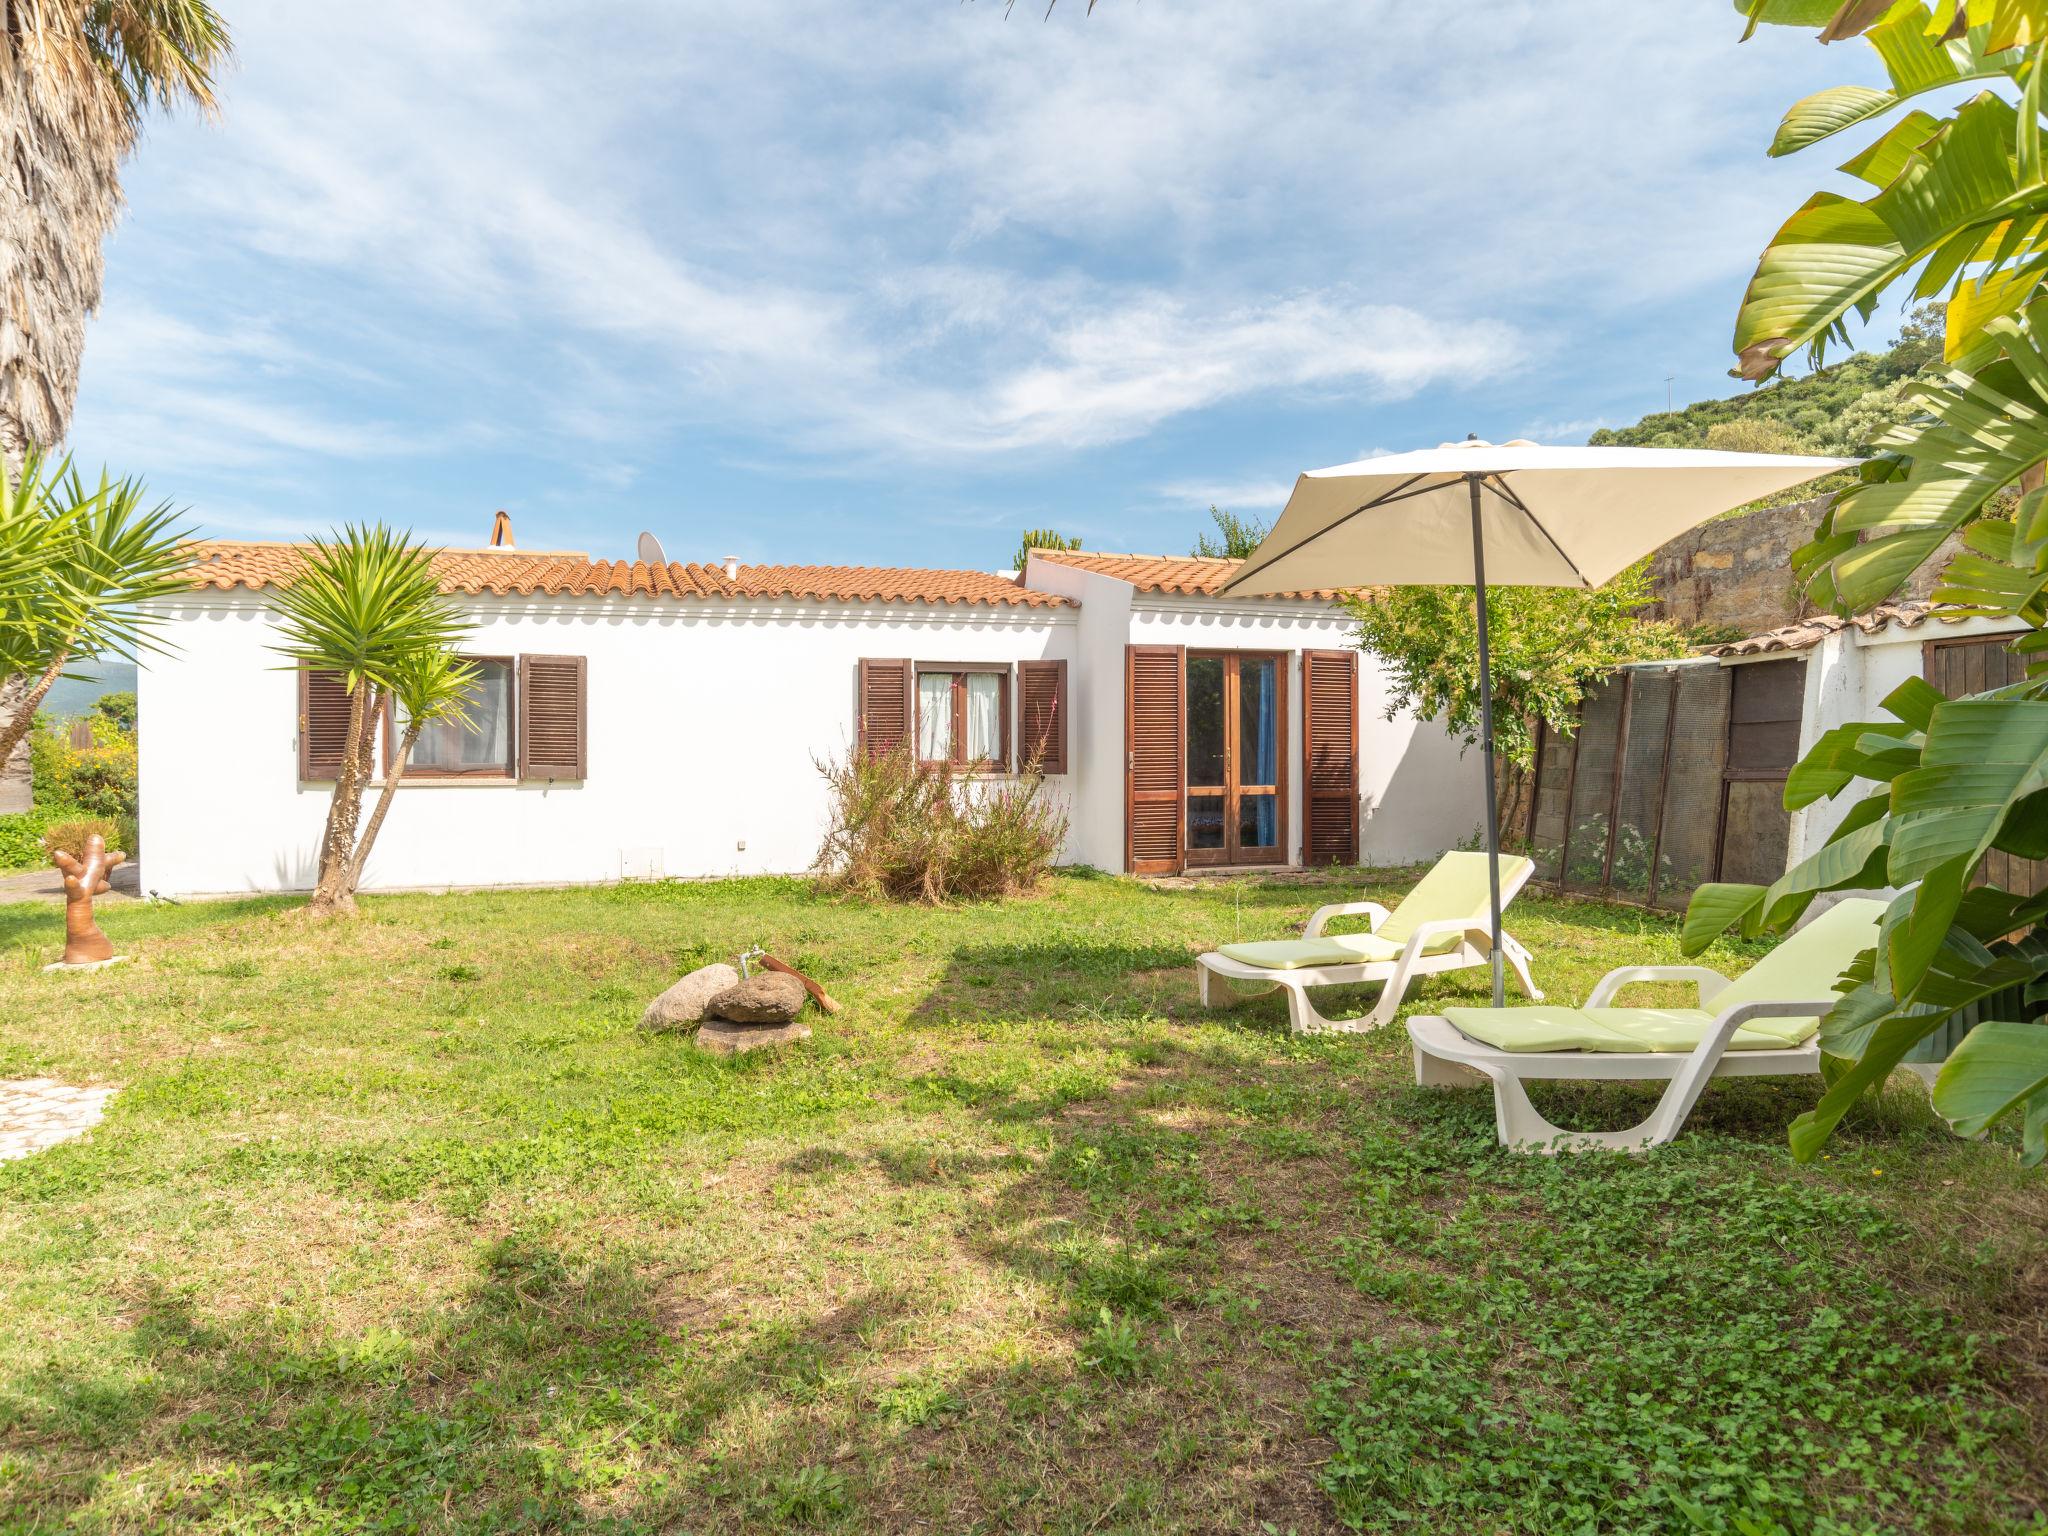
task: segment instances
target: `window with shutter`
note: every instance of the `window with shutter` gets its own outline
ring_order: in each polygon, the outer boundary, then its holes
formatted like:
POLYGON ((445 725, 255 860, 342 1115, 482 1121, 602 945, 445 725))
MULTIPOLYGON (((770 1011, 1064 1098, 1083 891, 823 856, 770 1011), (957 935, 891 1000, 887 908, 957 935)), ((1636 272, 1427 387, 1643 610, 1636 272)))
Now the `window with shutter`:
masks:
POLYGON ((522 779, 581 780, 587 776, 586 745, 586 658, 579 656, 522 655, 519 660, 517 727, 519 775, 522 779))
POLYGON ((1358 714, 1358 655, 1355 651, 1305 651, 1303 655, 1304 741, 1304 822, 1303 855, 1305 864, 1357 864, 1359 856, 1358 714))
POLYGON ((909 659, 861 659, 858 668, 858 739, 860 750, 869 757, 882 757, 895 750, 910 735, 915 714, 913 699, 913 666, 909 659))
POLYGON ((299 675, 298 747, 300 780, 309 782, 330 781, 339 777, 345 750, 350 713, 350 699, 341 673, 301 668, 299 675))
POLYGON ((1068 725, 1067 662, 1063 660, 1027 660, 1019 663, 1020 721, 1020 763, 1027 767, 1036 761, 1040 772, 1049 775, 1068 773, 1067 740, 1068 725))
MULTIPOLYGON (((1962 698, 2022 682, 2026 677, 2027 658, 2010 650, 2015 635, 1928 641, 1923 644, 1924 677, 1947 699, 1962 698)), ((1992 883, 2016 895, 2032 896, 2048 888, 2048 860, 2030 860, 1995 848, 1986 854, 1973 878, 1973 884, 1992 883)))
POLYGON ((1127 755, 1125 840, 1127 869, 1133 873, 1173 872, 1183 868, 1184 764, 1184 647, 1175 646, 1128 646, 1127 651, 1126 692, 1127 755))

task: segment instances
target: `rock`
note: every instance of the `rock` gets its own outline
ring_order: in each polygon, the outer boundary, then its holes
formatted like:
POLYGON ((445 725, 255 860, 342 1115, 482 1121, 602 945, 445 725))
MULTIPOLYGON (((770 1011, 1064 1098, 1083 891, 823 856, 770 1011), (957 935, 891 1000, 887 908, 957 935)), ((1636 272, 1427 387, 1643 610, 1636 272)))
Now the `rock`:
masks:
POLYGON ((744 1024, 713 1018, 705 1021, 696 1035, 696 1046, 715 1054, 730 1056, 764 1047, 809 1039, 812 1033, 811 1026, 802 1019, 779 1025, 744 1024))
POLYGON ((723 990, 709 1000, 706 1012, 718 1018, 741 1024, 786 1024, 796 1019, 808 997, 806 989, 796 978, 782 973, 763 971, 723 990))
POLYGON ((702 1020, 712 999, 741 980, 738 972, 731 964, 715 963, 686 974, 649 1004, 641 1023, 643 1029, 662 1031, 681 1030, 702 1020))

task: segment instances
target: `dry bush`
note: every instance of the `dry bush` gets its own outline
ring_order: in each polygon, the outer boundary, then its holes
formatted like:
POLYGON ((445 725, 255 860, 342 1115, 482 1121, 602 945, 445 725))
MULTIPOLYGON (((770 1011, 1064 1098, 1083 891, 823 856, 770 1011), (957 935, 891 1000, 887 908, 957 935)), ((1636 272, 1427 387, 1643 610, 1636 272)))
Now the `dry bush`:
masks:
POLYGON ((1064 843, 1068 814, 1046 796, 1043 778, 1033 771, 1014 777, 993 777, 917 760, 907 744, 886 755, 872 758, 854 748, 841 758, 817 762, 830 790, 831 820, 814 864, 822 888, 847 894, 926 903, 1007 896, 1031 889, 1043 880, 1064 843))
POLYGON ((46 828, 41 839, 45 854, 52 857, 60 850, 80 859, 85 858, 87 841, 94 834, 101 836, 108 850, 120 850, 124 847, 121 827, 116 821, 105 818, 85 817, 54 823, 46 828))

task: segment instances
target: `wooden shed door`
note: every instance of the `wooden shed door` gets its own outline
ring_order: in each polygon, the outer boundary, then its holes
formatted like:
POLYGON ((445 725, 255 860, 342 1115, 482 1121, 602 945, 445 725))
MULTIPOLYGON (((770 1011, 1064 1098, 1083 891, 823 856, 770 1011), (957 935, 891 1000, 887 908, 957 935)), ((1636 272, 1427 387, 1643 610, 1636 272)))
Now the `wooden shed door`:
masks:
POLYGON ((1304 792, 1305 802, 1303 855, 1305 864, 1356 864, 1359 858, 1358 707, 1358 652, 1312 650, 1303 652, 1304 742, 1304 792))
MULTIPOLYGON (((2010 651, 2011 634, 1992 637, 1926 641, 1923 648, 1923 669, 1926 680, 1948 699, 1961 698, 2024 681, 2027 661, 2010 651)), ((2017 895, 2031 896, 2048 887, 2048 861, 2023 859, 1995 849, 1986 854, 1973 883, 1991 883, 2017 895)))
POLYGON ((1128 646, 1126 685, 1127 760, 1126 765, 1126 869, 1134 874, 1178 872, 1183 866, 1184 768, 1184 647, 1175 646, 1128 646))

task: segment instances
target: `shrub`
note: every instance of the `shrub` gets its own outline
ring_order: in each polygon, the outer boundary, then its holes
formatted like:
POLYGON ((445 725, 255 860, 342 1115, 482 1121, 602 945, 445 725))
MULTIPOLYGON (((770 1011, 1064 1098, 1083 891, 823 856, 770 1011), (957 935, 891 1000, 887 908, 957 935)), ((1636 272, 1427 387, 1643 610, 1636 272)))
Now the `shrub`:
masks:
POLYGON ((95 817, 76 817, 49 823, 42 834, 41 844, 44 855, 49 857, 62 850, 78 858, 84 858, 87 841, 95 834, 101 836, 109 850, 123 850, 123 828, 114 820, 95 817))
POLYGON ((43 809, 33 809, 27 812, 0 816, 0 872, 38 867, 46 862, 42 841, 45 831, 61 813, 43 809))
POLYGON ((921 902, 993 898, 1032 889, 1045 877, 1066 838, 1067 813, 1048 798, 1040 775, 996 778, 961 772, 951 765, 920 763, 908 744, 878 759, 854 749, 843 758, 818 763, 830 791, 830 823, 814 864, 824 888, 864 896, 921 902))
POLYGON ((52 808, 73 807, 94 817, 132 822, 137 814, 139 775, 136 737, 107 717, 88 716, 94 740, 90 748, 73 747, 66 724, 39 722, 30 739, 34 790, 37 805, 52 808))

